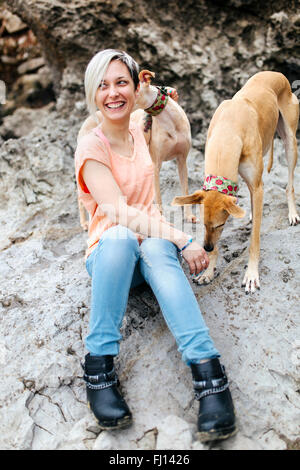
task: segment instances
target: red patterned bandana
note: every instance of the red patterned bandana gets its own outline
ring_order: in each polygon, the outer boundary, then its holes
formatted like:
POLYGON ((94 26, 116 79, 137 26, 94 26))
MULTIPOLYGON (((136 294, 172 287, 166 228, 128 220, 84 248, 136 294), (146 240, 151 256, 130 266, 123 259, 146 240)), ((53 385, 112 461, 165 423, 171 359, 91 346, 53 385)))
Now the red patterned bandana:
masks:
POLYGON ((146 113, 152 116, 156 116, 156 115, 160 114, 167 104, 169 97, 169 93, 163 88, 165 87, 157 87, 158 91, 158 93, 155 101, 152 106, 146 109, 145 110, 146 113))
POLYGON ((238 184, 232 181, 227 178, 220 176, 209 175, 205 177, 205 180, 203 185, 203 189, 208 191, 209 190, 216 190, 225 194, 232 196, 237 196, 238 188, 238 184))
POLYGON ((162 112, 162 111, 166 106, 170 95, 172 97, 173 90, 172 88, 164 87, 155 87, 158 89, 158 93, 155 101, 152 106, 144 110, 146 114, 145 114, 143 119, 144 121, 144 132, 148 132, 152 127, 152 116, 156 116, 162 112))

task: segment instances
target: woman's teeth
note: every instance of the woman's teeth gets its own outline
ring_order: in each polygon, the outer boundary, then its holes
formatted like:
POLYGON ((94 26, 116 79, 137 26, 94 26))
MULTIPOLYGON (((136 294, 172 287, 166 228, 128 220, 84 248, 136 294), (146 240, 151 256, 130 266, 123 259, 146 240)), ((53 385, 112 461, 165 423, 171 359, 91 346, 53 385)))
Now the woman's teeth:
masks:
POLYGON ((110 103, 112 104, 107 104, 107 107, 110 108, 115 109, 120 107, 124 105, 124 103, 110 103))

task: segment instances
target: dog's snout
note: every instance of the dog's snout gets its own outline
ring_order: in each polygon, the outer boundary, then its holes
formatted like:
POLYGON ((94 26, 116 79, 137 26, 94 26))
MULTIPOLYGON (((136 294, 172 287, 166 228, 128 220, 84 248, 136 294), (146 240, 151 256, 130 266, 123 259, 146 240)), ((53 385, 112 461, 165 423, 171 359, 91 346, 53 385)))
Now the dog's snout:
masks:
POLYGON ((213 251, 214 247, 214 245, 210 244, 206 244, 205 243, 204 248, 206 252, 210 252, 213 251))

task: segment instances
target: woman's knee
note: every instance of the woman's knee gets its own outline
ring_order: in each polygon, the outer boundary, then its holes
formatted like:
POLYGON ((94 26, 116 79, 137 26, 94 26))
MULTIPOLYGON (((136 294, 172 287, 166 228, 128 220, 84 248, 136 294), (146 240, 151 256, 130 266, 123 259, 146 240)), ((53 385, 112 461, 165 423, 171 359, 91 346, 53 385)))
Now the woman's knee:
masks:
POLYGON ((96 249, 97 250, 94 257, 93 264, 95 267, 95 262, 103 267, 108 264, 111 267, 128 265, 131 262, 135 263, 139 256, 139 244, 135 235, 131 230, 119 225, 111 228, 104 232, 96 249))
POLYGON ((128 241, 129 244, 134 244, 132 245, 138 246, 138 243, 137 238, 134 232, 128 228, 124 226, 120 225, 115 225, 106 230, 102 235, 100 241, 111 240, 123 240, 128 241))
POLYGON ((163 239, 159 238, 148 238, 142 242, 140 247, 141 255, 142 259, 147 263, 145 264, 151 264, 151 261, 155 261, 159 262, 164 263, 167 258, 171 258, 177 261, 177 248, 173 243, 168 240, 163 239))

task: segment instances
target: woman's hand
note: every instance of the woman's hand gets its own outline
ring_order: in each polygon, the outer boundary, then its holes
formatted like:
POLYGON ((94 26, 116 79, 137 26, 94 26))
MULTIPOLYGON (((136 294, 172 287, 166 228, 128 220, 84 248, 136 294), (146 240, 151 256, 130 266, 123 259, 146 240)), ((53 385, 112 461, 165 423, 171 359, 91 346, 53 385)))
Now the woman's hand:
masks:
POLYGON ((194 241, 189 245, 182 251, 182 255, 186 262, 189 264, 190 274, 194 274, 196 275, 208 268, 209 260, 208 256, 203 247, 194 241))

